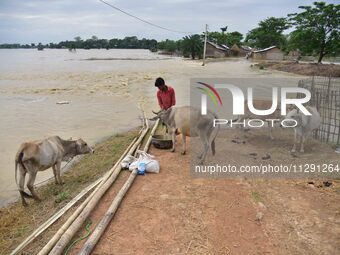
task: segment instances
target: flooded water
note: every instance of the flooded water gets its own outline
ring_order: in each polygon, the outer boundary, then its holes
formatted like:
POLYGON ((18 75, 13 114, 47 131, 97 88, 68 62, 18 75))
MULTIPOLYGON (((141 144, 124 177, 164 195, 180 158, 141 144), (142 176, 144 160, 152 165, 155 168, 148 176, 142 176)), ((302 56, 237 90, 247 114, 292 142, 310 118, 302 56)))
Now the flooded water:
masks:
POLYGON ((126 69, 131 69, 131 67, 138 66, 140 61, 155 60, 165 60, 170 58, 153 53, 148 50, 130 49, 113 49, 109 50, 103 49, 95 50, 97 49, 87 50, 79 49, 75 51, 70 51, 66 49, 46 49, 42 51, 39 51, 35 49, 0 49, 0 73, 7 72, 44 72, 77 71, 99 71, 112 70, 112 68, 121 70, 126 69), (109 60, 117 60, 110 63, 102 63, 109 60), (131 60, 135 60, 133 64, 131 60))

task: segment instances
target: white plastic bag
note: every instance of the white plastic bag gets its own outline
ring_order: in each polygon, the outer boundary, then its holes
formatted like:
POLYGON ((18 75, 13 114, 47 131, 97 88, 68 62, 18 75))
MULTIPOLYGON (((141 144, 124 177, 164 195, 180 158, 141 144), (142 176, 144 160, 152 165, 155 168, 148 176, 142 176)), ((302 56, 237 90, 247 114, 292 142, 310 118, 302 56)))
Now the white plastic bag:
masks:
POLYGON ((121 168, 124 169, 129 169, 130 164, 134 162, 135 161, 137 161, 137 158, 136 158, 131 155, 126 155, 128 156, 125 156, 121 163, 121 168))
POLYGON ((156 160, 154 156, 147 153, 143 151, 138 151, 139 155, 139 158, 132 162, 129 166, 129 170, 131 171, 138 168, 139 163, 145 163, 145 171, 149 173, 159 173, 160 169, 160 165, 158 161, 156 160))

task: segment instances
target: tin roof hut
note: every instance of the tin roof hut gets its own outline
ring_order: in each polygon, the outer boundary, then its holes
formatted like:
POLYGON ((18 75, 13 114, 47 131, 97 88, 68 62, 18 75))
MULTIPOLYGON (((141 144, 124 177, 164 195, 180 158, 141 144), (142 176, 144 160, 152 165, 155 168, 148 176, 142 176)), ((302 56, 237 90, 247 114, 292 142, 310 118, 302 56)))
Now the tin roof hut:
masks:
POLYGON ((284 53, 276 46, 272 46, 264 49, 258 50, 256 50, 251 52, 251 56, 253 60, 269 60, 282 61, 284 57, 284 53))
POLYGON ((206 57, 217 58, 225 57, 230 55, 230 48, 226 45, 222 44, 218 44, 211 42, 207 42, 206 49, 206 57))
POLYGON ((252 48, 248 46, 239 46, 236 44, 234 44, 231 48, 231 53, 233 56, 240 57, 244 57, 249 53, 251 52, 252 48))

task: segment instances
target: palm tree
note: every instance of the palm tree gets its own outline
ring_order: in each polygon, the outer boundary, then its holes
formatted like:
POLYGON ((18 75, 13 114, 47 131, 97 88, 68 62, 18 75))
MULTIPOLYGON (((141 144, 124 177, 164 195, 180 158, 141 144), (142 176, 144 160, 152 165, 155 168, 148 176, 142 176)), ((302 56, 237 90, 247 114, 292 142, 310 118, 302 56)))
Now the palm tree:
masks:
POLYGON ((191 55, 191 59, 195 59, 197 55, 200 58, 202 56, 203 50, 203 42, 200 35, 196 34, 195 35, 185 36, 181 44, 183 55, 191 55))

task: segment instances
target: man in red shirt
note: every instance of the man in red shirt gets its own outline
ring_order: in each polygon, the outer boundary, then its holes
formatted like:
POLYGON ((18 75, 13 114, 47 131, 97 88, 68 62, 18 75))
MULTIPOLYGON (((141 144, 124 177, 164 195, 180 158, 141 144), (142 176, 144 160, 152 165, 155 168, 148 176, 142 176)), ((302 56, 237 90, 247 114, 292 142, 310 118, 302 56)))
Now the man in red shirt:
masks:
POLYGON ((162 110, 166 110, 176 104, 175 93, 174 89, 171 87, 166 85, 164 79, 160 77, 158 78, 157 78, 155 82, 155 86, 158 87, 157 96, 158 102, 161 109, 162 110))

